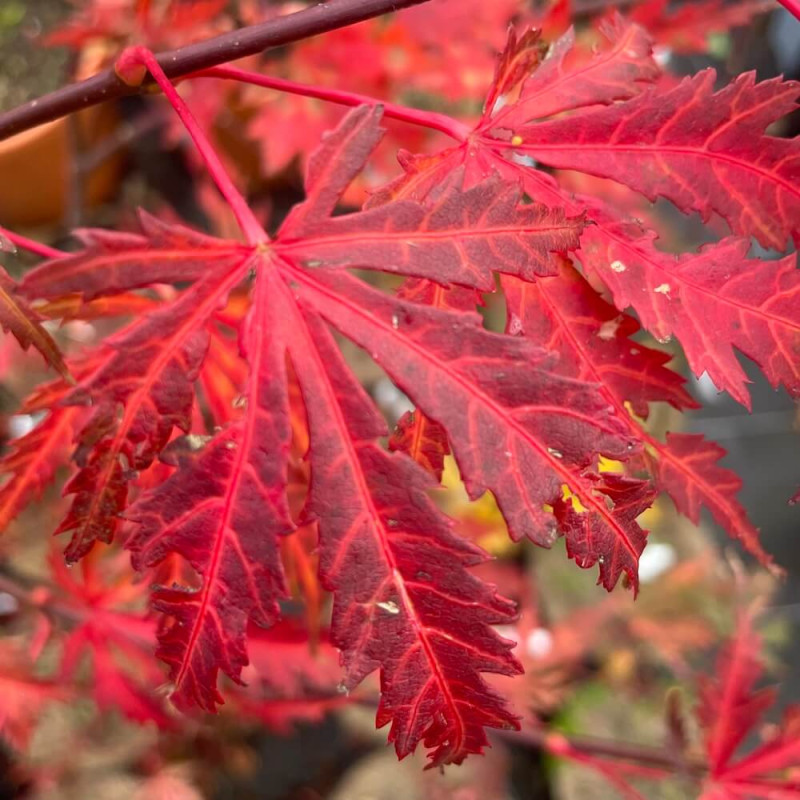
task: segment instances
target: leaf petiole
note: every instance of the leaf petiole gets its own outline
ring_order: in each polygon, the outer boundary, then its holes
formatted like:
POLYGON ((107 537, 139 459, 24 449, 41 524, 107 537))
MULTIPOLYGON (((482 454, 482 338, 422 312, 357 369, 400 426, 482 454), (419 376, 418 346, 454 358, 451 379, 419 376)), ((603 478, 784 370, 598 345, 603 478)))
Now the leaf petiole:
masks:
POLYGON ((306 84, 254 72, 231 66, 217 66, 189 75, 188 78, 216 78, 236 81, 292 94, 314 98, 341 105, 353 107, 363 105, 382 106, 384 116, 440 132, 460 142, 465 141, 470 131, 470 127, 445 114, 417 109, 376 99, 370 96, 342 90, 306 84))
POLYGON ((68 254, 66 252, 35 241, 24 236, 11 231, 5 228, 0 227, 0 250, 7 249, 2 244, 2 240, 6 240, 15 248, 22 249, 47 259, 60 258, 68 254))
POLYGON ((200 153, 212 178, 231 209, 248 243, 254 245, 268 241, 268 236, 228 174, 215 150, 186 103, 169 80, 151 51, 141 46, 136 46, 127 49, 121 54, 115 65, 115 70, 121 79, 132 84, 138 84, 143 80, 142 67, 147 69, 181 120, 186 130, 200 153))

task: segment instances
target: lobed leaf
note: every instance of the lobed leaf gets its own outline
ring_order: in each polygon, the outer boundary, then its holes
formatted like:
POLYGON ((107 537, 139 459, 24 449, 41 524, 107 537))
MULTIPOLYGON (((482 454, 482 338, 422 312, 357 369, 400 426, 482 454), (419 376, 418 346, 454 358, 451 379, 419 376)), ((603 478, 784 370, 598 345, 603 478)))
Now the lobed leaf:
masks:
POLYGON ((67 398, 67 402, 80 403, 90 401, 97 407, 80 435, 78 471, 65 487, 65 493, 76 495, 69 511, 57 532, 72 532, 72 538, 64 554, 70 562, 84 556, 97 540, 109 543, 114 536, 127 501, 128 484, 135 471, 147 468, 167 442, 175 426, 189 432, 193 399, 193 384, 204 358, 208 343, 207 322, 246 272, 247 265, 240 263, 225 276, 209 275, 183 294, 177 301, 133 323, 108 340, 105 354, 99 364, 67 398))
POLYGON ((769 125, 794 110, 800 90, 798 83, 778 78, 756 83, 754 72, 742 74, 722 90, 713 93, 716 73, 709 68, 671 88, 656 87, 630 100, 600 109, 576 113, 563 118, 519 127, 513 132, 522 141, 512 147, 550 166, 577 170, 618 181, 654 200, 664 196, 685 212, 696 211, 707 221, 714 212, 725 218, 735 234, 755 237, 763 246, 782 249, 790 236, 800 242, 800 151, 796 140, 781 139, 763 134, 769 125))
POLYGON ((197 591, 163 587, 154 594, 155 607, 175 620, 160 638, 159 656, 170 665, 174 703, 183 708, 196 704, 210 712, 223 700, 216 688, 218 670, 239 682, 242 668, 247 664, 246 635, 248 619, 266 628, 279 618, 278 600, 287 594, 276 537, 293 529, 286 496, 287 459, 290 439, 285 360, 268 333, 274 329, 275 301, 267 274, 258 277, 254 302, 245 330, 243 344, 251 370, 243 418, 224 431, 163 484, 140 498, 126 514, 139 525, 126 543, 138 568, 155 566, 172 553, 180 554, 199 574, 203 584, 197 591))
POLYGON ((248 252, 241 244, 208 236, 180 225, 170 225, 140 210, 139 219, 143 233, 135 234, 97 229, 80 229, 74 233, 83 246, 78 252, 44 262, 26 274, 20 285, 20 291, 29 298, 54 298, 73 293, 80 293, 84 301, 161 283, 174 283, 199 279, 211 271, 224 271, 248 252))
MULTIPOLYGON (((575 50, 575 37, 572 29, 551 45, 544 60, 539 64, 528 55, 533 44, 530 35, 523 36, 517 44, 515 37, 510 37, 500 63, 522 61, 520 69, 513 74, 513 82, 501 71, 504 95, 517 84, 522 86, 513 102, 498 108, 495 102, 487 109, 480 127, 485 130, 517 130, 526 123, 554 116, 563 112, 601 104, 606 105, 633 97, 642 90, 642 85, 655 81, 662 72, 653 59, 651 39, 643 28, 616 14, 599 26, 604 45, 588 58, 581 58, 575 50), (521 66, 527 66, 530 72, 527 76, 521 66)), ((496 74, 495 83, 488 93, 490 98, 498 93, 496 74)))
POLYGON ((714 677, 703 678, 700 684, 700 701, 697 711, 698 719, 704 731, 710 771, 702 796, 703 800, 724 800, 741 797, 771 798, 796 796, 800 786, 791 776, 791 771, 800 767, 800 738, 798 734, 800 720, 796 708, 788 709, 781 724, 763 741, 743 756, 735 757, 740 747, 761 721, 763 714, 776 702, 773 690, 755 688, 763 673, 763 663, 760 655, 762 640, 753 629, 751 615, 746 613, 741 615, 735 637, 724 647, 717 660, 714 677))

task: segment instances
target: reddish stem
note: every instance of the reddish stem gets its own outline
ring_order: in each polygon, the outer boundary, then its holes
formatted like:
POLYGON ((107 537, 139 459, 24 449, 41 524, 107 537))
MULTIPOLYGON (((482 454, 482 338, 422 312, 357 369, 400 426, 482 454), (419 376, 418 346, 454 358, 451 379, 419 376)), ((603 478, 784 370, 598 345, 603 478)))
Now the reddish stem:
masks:
POLYGON ((381 105, 384 110, 384 116, 441 132, 460 142, 466 139, 470 131, 469 127, 445 114, 420 110, 376 99, 369 96, 351 92, 301 83, 261 74, 231 66, 218 66, 190 75, 189 78, 206 77, 226 79, 322 100, 346 106, 381 105))
POLYGON ((164 72, 152 52, 141 46, 135 46, 124 51, 116 63, 117 72, 123 80, 140 83, 144 76, 140 74, 140 67, 146 67, 179 117, 202 157, 210 174, 221 193, 231 208, 248 243, 254 245, 268 240, 268 236, 223 166, 213 147, 187 105, 164 72))
POLYGON ((45 258, 50 259, 64 257, 67 253, 44 244, 37 242, 19 234, 13 232, 5 228, 0 227, 0 236, 8 240, 16 247, 30 252, 45 258))
POLYGON ((512 734, 530 744, 545 750, 553 755, 568 759, 578 760, 584 756, 592 759, 619 762, 623 769, 630 774, 635 774, 652 779, 657 779, 679 774, 679 767, 688 775, 697 780, 701 780, 708 774, 709 768, 706 762, 696 760, 688 755, 680 758, 659 748, 582 736, 568 735, 557 732, 525 726, 522 731, 512 734))

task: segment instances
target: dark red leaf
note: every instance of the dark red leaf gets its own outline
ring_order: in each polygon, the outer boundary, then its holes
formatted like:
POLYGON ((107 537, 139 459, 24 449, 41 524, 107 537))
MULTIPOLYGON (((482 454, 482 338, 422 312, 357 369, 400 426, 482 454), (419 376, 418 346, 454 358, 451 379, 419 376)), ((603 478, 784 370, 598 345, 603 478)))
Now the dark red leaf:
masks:
POLYGON ((239 681, 242 667, 247 664, 246 635, 248 619, 267 627, 279 617, 278 599, 287 594, 276 537, 293 529, 286 497, 286 467, 290 438, 285 359, 268 337, 275 324, 277 296, 271 288, 269 274, 262 274, 256 284, 256 295, 243 340, 251 374, 243 418, 214 439, 206 448, 189 460, 169 480, 137 501, 126 515, 140 524, 126 543, 139 567, 156 565, 172 552, 181 555, 202 577, 202 586, 195 590, 164 588, 155 593, 155 606, 175 619, 160 639, 159 657, 170 665, 176 705, 183 708, 196 704, 211 711, 223 700, 216 688, 218 670, 239 681))
POLYGON ((135 471, 147 468, 167 442, 175 427, 190 430, 194 380, 202 363, 208 343, 208 333, 205 326, 211 316, 224 302, 228 293, 246 274, 246 264, 237 264, 224 278, 211 274, 184 293, 176 302, 133 323, 108 340, 105 354, 98 367, 78 385, 66 401, 77 403, 91 401, 97 407, 80 436, 78 455, 80 469, 66 486, 65 493, 75 494, 72 506, 57 532, 72 532, 72 539, 65 552, 67 560, 74 561, 82 557, 96 541, 111 542, 119 523, 119 517, 126 504, 129 482, 135 471))
POLYGON ((45 262, 27 273, 20 284, 20 290, 29 298, 51 298, 79 292, 86 301, 102 296, 160 283, 174 283, 198 279, 212 272, 224 272, 249 253, 242 244, 206 236, 183 226, 169 225, 140 210, 141 235, 93 229, 80 229, 75 234, 83 246, 78 252, 45 262))

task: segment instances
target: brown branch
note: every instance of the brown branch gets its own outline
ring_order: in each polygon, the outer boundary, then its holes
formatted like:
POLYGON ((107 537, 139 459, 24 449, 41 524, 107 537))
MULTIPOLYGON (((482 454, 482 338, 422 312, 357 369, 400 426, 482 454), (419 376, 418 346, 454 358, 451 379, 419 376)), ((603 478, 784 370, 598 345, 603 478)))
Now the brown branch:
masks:
MULTIPOLYGON (((157 58, 167 76, 172 79, 258 53, 270 48, 280 46, 421 3, 427 0, 330 0, 283 17, 233 31, 202 42, 159 54, 157 58)), ((113 69, 107 69, 84 81, 61 88, 0 115, 0 141, 18 133, 100 103, 127 95, 138 93, 141 89, 128 86, 119 79, 113 69)))

